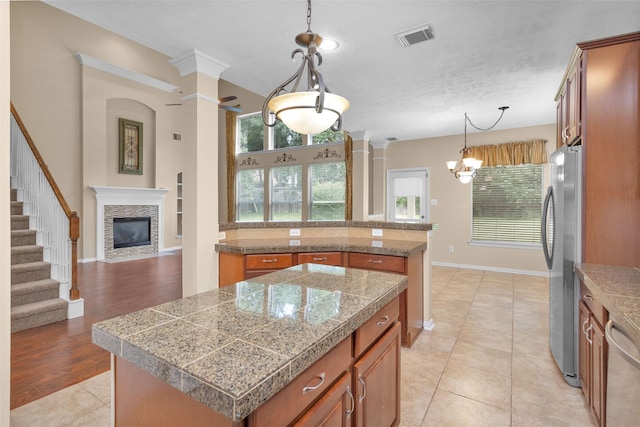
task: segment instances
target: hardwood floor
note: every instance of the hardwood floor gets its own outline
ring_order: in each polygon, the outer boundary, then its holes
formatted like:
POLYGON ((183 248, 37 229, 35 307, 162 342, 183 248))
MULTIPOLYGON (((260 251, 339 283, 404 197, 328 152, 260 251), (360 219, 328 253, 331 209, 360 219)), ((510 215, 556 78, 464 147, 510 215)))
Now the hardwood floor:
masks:
POLYGON ((78 265, 78 281, 81 295, 85 300, 85 313, 83 317, 55 323, 12 334, 11 339, 11 410, 108 370, 110 366, 109 353, 93 344, 91 340, 91 325, 99 321, 180 298, 182 293, 182 257, 180 251, 151 258, 115 263, 96 262, 78 265))

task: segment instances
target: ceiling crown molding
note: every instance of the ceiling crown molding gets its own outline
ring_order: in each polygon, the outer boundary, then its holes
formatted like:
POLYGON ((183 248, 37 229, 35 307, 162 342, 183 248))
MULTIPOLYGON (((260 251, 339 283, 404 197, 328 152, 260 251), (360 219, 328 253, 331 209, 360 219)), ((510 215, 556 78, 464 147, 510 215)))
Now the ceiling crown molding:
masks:
POLYGON ((220 74, 230 67, 229 65, 210 56, 194 48, 193 50, 185 53, 170 60, 170 64, 177 68, 182 78, 195 72, 201 73, 213 78, 218 79, 220 78, 220 74))
POLYGON ((100 70, 107 73, 139 83, 148 86, 170 93, 171 93, 179 87, 169 83, 152 77, 114 64, 81 52, 77 52, 75 55, 79 62, 84 65, 100 70))
POLYGON ((382 149, 386 150, 388 147, 391 141, 385 140, 381 141, 379 141, 371 142, 372 147, 375 149, 382 149))
POLYGON ((352 137, 353 141, 364 141, 369 142, 372 136, 370 132, 368 131, 357 131, 353 132, 349 132, 349 135, 352 137))

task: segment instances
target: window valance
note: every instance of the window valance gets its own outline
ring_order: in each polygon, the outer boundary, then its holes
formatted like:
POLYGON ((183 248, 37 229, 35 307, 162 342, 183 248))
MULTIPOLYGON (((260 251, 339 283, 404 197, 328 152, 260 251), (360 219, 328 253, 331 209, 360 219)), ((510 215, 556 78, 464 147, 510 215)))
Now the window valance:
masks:
POLYGON ((470 156, 483 161, 482 167, 528 164, 542 164, 547 162, 547 156, 545 146, 546 140, 533 140, 525 142, 514 142, 495 145, 472 146, 468 148, 470 156))

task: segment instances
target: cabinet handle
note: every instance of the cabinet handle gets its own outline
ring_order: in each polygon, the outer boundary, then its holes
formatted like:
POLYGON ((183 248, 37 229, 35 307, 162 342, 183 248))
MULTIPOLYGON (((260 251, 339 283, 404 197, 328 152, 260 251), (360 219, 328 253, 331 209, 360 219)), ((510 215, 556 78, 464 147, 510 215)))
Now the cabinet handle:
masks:
POLYGON ((379 326, 382 326, 386 324, 389 320, 389 316, 387 315, 385 315, 384 318, 383 318, 377 322, 378 327, 379 326))
POLYGON ((326 261, 327 259, 327 257, 313 257, 312 260, 315 261, 326 261))
POLYGON ((374 264, 382 264, 383 261, 381 260, 369 259, 368 262, 374 264))
POLYGON ((592 301, 593 299, 592 295, 590 294, 584 294, 583 297, 586 301, 592 301))
POLYGON ((346 411, 346 417, 349 418, 354 411, 355 409, 355 402, 353 394, 349 386, 347 386, 347 388, 346 392, 350 399, 351 404, 351 408, 346 411))
POLYGON ((582 331, 585 335, 586 336, 588 332, 587 331, 586 329, 585 329, 589 321, 589 319, 588 319, 584 321, 582 325, 582 331))
POLYGON ((316 390, 323 385, 323 384, 325 380, 325 374, 324 372, 317 376, 313 378, 318 378, 321 380, 320 381, 317 385, 313 386, 307 386, 303 388, 302 393, 305 394, 316 390))
POLYGON ((590 337, 590 331, 593 330, 593 325, 591 324, 587 330, 586 333, 586 338, 590 345, 592 345, 592 339, 590 337))
POLYGON ((363 375, 361 374, 359 374, 359 381, 362 385, 363 389, 363 393, 358 399, 359 403, 362 403, 366 396, 366 386, 363 375))
POLYGON ((277 259, 263 259, 262 262, 265 263, 273 263, 277 262, 277 259))

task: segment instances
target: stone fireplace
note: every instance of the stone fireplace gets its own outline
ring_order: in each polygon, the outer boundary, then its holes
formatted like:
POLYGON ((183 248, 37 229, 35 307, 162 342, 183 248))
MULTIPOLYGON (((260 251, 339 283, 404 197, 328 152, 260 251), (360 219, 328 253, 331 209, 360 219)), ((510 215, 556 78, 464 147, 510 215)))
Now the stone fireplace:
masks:
MULTIPOLYGON (((152 255, 156 254, 164 248, 164 199, 167 189, 159 189, 120 187, 96 187, 91 187, 96 193, 97 206, 96 213, 96 260, 113 261, 152 255), (114 223, 138 222, 148 219, 148 241, 139 241, 135 244, 125 245, 114 245, 114 223)), ((128 237, 133 239, 133 235, 128 237)))

